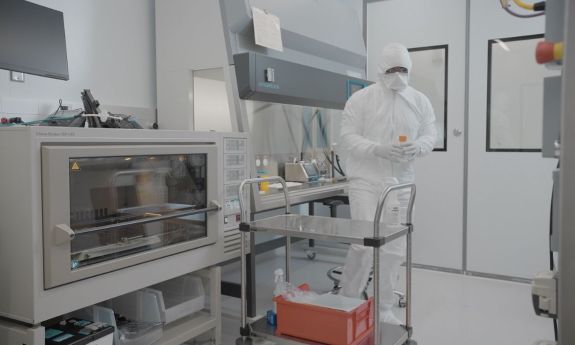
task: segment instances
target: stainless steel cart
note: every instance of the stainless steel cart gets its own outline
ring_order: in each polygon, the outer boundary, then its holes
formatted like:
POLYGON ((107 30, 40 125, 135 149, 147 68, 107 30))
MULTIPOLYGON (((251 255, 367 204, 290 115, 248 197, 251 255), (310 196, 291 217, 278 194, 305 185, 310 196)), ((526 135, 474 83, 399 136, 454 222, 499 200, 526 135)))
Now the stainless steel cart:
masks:
POLYGON ((413 232, 412 213, 416 192, 415 184, 400 184, 388 187, 380 196, 377 207, 374 222, 337 218, 332 218, 290 214, 290 201, 286 182, 280 177, 269 177, 244 180, 241 184, 239 194, 242 221, 240 225, 241 235, 241 337, 237 339, 236 344, 315 344, 311 342, 286 336, 279 336, 275 334, 275 327, 268 325, 264 317, 252 323, 247 323, 246 306, 246 246, 248 242, 248 233, 254 234, 263 232, 286 237, 286 281, 290 282, 291 258, 291 237, 342 242, 352 244, 358 244, 373 248, 374 324, 374 345, 388 345, 415 344, 410 338, 412 333, 411 316, 412 233, 413 232), (380 324, 379 309, 380 296, 379 292, 380 278, 379 268, 380 262, 380 248, 387 243, 403 236, 407 236, 406 257, 406 325, 396 325, 380 324), (282 184, 284 193, 286 214, 250 222, 244 196, 244 186, 263 182, 278 182, 282 184), (406 217, 406 223, 399 227, 388 227, 380 221, 384 204, 391 192, 408 188, 411 192, 406 217))

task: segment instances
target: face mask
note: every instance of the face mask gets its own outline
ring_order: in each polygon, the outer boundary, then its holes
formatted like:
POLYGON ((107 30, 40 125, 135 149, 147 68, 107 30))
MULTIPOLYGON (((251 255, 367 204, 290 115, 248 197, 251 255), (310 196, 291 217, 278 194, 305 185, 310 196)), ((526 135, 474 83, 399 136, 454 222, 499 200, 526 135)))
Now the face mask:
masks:
POLYGON ((402 91, 403 90, 407 87, 408 83, 408 77, 406 73, 392 73, 390 74, 384 74, 381 76, 381 80, 386 87, 392 90, 398 91, 402 91))

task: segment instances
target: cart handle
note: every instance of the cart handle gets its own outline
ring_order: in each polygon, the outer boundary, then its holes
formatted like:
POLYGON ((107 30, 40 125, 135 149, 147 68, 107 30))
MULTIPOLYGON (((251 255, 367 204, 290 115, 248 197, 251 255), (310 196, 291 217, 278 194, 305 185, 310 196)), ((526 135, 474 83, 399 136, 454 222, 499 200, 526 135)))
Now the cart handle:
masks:
POLYGON ((407 225, 412 225, 412 212, 416 194, 416 185, 413 183, 407 183, 403 184, 398 184, 390 186, 385 189, 380 196, 377 206, 374 222, 374 237, 379 239, 380 233, 380 222, 384 204, 388 197, 391 192, 404 189, 410 189, 410 197, 407 210, 406 217, 406 221, 407 225))
POLYGON ((241 218, 241 222, 244 223, 248 221, 248 218, 246 212, 247 211, 244 198, 244 190, 246 185, 250 185, 258 183, 267 182, 278 182, 282 184, 286 204, 285 206, 286 214, 290 214, 290 203, 289 194, 286 182, 282 177, 278 176, 270 176, 272 177, 259 178, 247 179, 242 182, 239 187, 239 197, 241 218))

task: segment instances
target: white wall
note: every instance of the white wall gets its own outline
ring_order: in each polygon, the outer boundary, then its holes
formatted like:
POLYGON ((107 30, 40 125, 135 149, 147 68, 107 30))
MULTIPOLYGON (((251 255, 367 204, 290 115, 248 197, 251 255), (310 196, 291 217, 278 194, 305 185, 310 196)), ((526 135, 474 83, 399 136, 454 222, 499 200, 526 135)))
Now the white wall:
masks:
MULTIPOLYGON (((156 38, 158 114, 158 122, 161 129, 193 129, 194 124, 193 85, 193 75, 194 71, 218 68, 223 68, 223 73, 225 80, 229 80, 230 67, 228 62, 221 14, 218 2, 213 0, 156 0, 156 21, 157 25, 156 38)), ((235 118, 235 105, 231 90, 232 83, 228 81, 228 102, 234 105, 230 110, 235 118)))
POLYGON ((70 81, 62 81, 27 75, 25 83, 17 83, 9 81, 9 71, 0 70, 0 113, 48 114, 55 109, 59 98, 75 105, 81 105, 80 92, 84 89, 91 89, 93 94, 102 104, 151 109, 156 109, 154 0, 34 0, 33 2, 64 12, 70 81))

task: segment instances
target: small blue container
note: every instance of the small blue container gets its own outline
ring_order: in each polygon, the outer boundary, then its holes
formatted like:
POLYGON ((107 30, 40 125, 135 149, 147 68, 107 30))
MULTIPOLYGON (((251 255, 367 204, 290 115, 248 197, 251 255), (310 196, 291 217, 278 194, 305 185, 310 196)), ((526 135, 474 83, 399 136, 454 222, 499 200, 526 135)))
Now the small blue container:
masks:
POLYGON ((267 323, 270 325, 275 326, 277 325, 277 317, 276 313, 272 310, 268 310, 266 316, 267 323))

